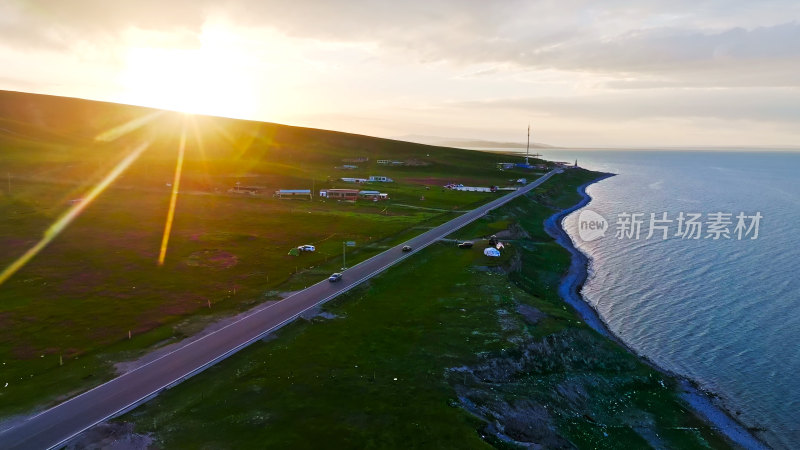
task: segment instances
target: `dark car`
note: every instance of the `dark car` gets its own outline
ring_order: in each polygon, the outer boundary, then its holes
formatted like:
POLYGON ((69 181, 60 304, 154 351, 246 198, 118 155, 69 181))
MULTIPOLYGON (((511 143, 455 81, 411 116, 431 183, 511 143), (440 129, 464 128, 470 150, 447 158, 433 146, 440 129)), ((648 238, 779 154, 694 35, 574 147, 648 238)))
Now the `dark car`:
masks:
POLYGON ((472 248, 473 246, 473 242, 467 241, 466 241, 458 244, 458 247, 461 248, 472 248))
POLYGON ((341 280, 342 278, 342 274, 340 273, 333 273, 329 278, 328 280, 331 282, 336 282, 341 280))
POLYGON ((411 247, 407 245, 405 246, 403 246, 402 249, 403 252, 408 252, 412 250, 412 247, 411 247))

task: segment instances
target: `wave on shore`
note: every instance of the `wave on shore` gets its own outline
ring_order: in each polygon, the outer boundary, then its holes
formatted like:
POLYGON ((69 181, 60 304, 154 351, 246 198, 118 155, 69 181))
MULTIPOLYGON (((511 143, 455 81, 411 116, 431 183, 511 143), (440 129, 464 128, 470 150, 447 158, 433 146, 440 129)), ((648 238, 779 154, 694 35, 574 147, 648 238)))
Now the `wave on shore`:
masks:
MULTIPOLYGON (((581 289, 588 276, 590 262, 589 257, 577 248, 569 235, 563 227, 563 221, 569 214, 582 208, 592 200, 586 192, 588 186, 615 175, 613 174, 603 174, 596 179, 578 187, 578 191, 582 198, 576 205, 558 212, 547 218, 544 223, 545 231, 571 254, 570 268, 562 279, 558 289, 559 295, 576 310, 583 320, 594 330, 636 354, 633 350, 611 332, 596 310, 589 305, 580 294, 581 289)), ((681 396, 692 409, 707 422, 711 424, 736 445, 748 449, 765 449, 768 447, 758 439, 746 428, 734 419, 730 413, 714 403, 712 394, 699 389, 696 383, 684 377, 666 370, 656 365, 646 357, 637 354, 639 358, 656 369, 678 379, 683 392, 681 396)))

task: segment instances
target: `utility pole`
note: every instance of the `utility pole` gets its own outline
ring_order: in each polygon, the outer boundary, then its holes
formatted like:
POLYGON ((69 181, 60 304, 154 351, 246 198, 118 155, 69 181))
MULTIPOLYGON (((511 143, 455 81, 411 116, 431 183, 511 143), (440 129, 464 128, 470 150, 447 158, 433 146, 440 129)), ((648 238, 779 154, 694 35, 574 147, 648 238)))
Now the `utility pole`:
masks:
POLYGON ((342 241, 343 249, 343 265, 342 270, 345 270, 346 268, 346 241, 342 241))
POLYGON ((10 170, 8 173, 7 171, 8 189, 8 195, 11 196, 11 179, 10 170))
POLYGON ((529 122, 527 133, 527 141, 526 154, 526 158, 525 160, 526 166, 529 165, 529 159, 528 161, 529 156, 530 138, 530 124, 529 122))

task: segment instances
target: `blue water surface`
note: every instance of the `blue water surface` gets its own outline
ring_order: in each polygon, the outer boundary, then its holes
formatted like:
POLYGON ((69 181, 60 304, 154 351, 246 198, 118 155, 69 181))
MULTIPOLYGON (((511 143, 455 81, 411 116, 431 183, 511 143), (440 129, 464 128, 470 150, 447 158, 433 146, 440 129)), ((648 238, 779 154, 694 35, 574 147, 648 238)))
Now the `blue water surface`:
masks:
POLYGON ((653 151, 591 151, 555 150, 542 152, 547 159, 579 162, 580 166, 619 174, 592 186, 586 191, 594 198, 586 207, 608 219, 609 233, 593 242, 582 242, 576 230, 580 210, 565 218, 565 227, 578 248, 590 257, 590 274, 581 294, 594 307, 611 331, 636 351, 665 368, 695 380, 703 387, 719 395, 726 408, 747 426, 766 429, 756 433, 774 448, 796 448, 800 443, 800 194, 800 153, 785 152, 653 151), (749 216, 761 213, 758 239, 744 239, 708 238, 684 239, 674 235, 678 222, 672 222, 669 239, 663 240, 661 231, 646 239, 651 212, 661 219, 663 211, 674 221, 680 213, 701 213, 705 225, 709 213, 732 213, 732 233, 740 211, 749 216), (621 213, 644 213, 640 239, 615 238, 616 223, 621 213))

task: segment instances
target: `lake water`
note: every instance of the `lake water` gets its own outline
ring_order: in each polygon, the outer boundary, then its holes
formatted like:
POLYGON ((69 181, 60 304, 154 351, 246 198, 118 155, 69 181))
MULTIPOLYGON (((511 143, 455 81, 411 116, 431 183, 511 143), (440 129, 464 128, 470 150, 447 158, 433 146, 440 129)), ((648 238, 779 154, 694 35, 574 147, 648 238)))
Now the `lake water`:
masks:
MULTIPOLYGON (((583 167, 619 174, 591 186, 587 191, 594 199, 584 208, 596 212, 609 222, 606 235, 586 243, 577 233, 579 210, 565 218, 565 227, 578 248, 591 258, 590 274, 581 294, 598 312, 611 331, 639 353, 645 355, 660 366, 693 379, 703 387, 719 395, 723 403, 744 425, 766 429, 758 434, 774 448, 798 448, 800 440, 800 225, 800 153, 778 152, 595 151, 541 150, 547 160, 577 161, 583 167), (677 237, 679 214, 699 213, 702 228, 700 240, 677 237), (731 224, 719 226, 730 231, 731 238, 708 239, 709 213, 730 213, 731 224), (754 229, 740 240, 734 232, 739 212, 751 217, 759 213, 758 238, 753 240, 754 229), (617 231, 634 221, 624 214, 643 213, 640 237, 617 236, 617 231), (660 228, 647 240, 652 212, 660 220, 664 211, 671 222, 655 223, 667 227, 668 239, 660 228)), ((753 219, 744 218, 747 228, 753 219)))

